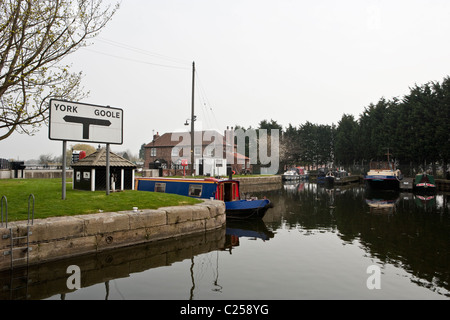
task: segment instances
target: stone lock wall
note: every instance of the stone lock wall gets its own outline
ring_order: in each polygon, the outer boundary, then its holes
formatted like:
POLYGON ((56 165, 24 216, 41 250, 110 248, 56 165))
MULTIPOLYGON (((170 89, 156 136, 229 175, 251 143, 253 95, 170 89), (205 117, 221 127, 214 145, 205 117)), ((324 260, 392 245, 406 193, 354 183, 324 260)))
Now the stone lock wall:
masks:
MULTIPOLYGON (((104 250, 153 241, 177 237, 215 229, 222 227, 226 223, 225 204, 221 201, 207 200, 200 204, 187 206, 166 207, 154 210, 148 209, 133 211, 110 212, 84 215, 57 217, 44 219, 35 219, 33 224, 30 228, 31 234, 29 238, 31 251, 29 251, 29 264, 35 264, 90 253, 100 252, 104 250)), ((9 253, 11 249, 10 229, 13 230, 14 237, 27 235, 27 221, 8 223, 8 228, 3 225, 0 229, 0 270, 10 269, 11 265, 11 257, 9 253)), ((26 251, 22 249, 13 250, 13 259, 26 258, 26 251)), ((27 264, 27 259, 22 259, 13 262, 15 268, 27 264)), ((15 248, 22 248, 27 239, 21 239, 19 244, 15 241, 15 248)))

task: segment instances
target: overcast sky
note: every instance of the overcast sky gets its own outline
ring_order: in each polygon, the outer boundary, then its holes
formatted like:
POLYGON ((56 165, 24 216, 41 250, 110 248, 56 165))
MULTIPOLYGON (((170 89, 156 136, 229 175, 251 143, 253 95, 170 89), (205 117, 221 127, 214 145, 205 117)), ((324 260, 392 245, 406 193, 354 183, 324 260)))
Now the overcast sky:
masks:
MULTIPOLYGON (((326 1, 274 0, 124 0, 113 19, 89 47, 81 49, 64 61, 72 63, 72 71, 84 71, 83 87, 91 93, 84 103, 121 108, 124 114, 123 145, 110 145, 113 152, 129 150, 137 156, 141 144, 151 142, 153 133, 190 129, 183 123, 190 117, 191 99, 192 61, 196 64, 195 110, 197 127, 222 131, 228 126, 257 127, 260 121, 273 119, 284 127, 290 124, 298 126, 308 121, 319 124, 337 124, 344 113, 358 117, 370 103, 375 103, 382 97, 389 99, 407 94, 410 87, 432 81, 440 82, 450 74, 450 0, 417 1, 333 0, 326 1)), ((62 155, 62 141, 48 140, 48 127, 43 127, 33 138, 15 133, 7 139, 0 142, 0 158, 21 160, 36 159, 42 154, 62 155)))

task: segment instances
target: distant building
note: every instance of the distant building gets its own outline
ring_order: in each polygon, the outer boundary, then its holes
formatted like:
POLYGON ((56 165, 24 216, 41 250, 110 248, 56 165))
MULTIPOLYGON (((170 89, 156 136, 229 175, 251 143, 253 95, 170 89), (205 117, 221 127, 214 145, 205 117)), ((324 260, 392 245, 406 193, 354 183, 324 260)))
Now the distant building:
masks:
MULTIPOLYGON (((244 170, 251 171, 250 159, 242 155, 236 153, 236 150, 231 150, 231 146, 227 146, 225 137, 217 131, 211 130, 195 131, 194 148, 194 170, 197 175, 227 175, 227 165, 231 165, 231 170, 240 173, 244 170), (244 159, 245 164, 238 164, 237 159, 244 159), (231 153, 228 159, 233 159, 233 163, 227 163, 227 156, 231 153)), ((190 163, 191 159, 190 154, 191 146, 190 133, 186 132, 182 133, 178 132, 169 132, 160 136, 159 133, 153 136, 153 140, 144 146, 144 169, 157 169, 162 168, 164 171, 164 175, 175 175, 176 170, 182 170, 181 162, 184 158, 190 163)), ((191 174, 192 166, 189 164, 186 168, 186 174, 191 174)))

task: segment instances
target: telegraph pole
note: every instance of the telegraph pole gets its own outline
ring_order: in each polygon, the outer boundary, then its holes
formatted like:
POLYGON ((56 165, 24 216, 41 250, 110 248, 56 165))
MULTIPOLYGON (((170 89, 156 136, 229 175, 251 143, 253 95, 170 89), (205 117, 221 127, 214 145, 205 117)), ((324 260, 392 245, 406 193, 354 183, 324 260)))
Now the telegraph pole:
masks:
POLYGON ((193 176, 194 174, 194 164, 195 166, 194 159, 194 124, 195 120, 194 109, 194 99, 195 79, 195 62, 193 62, 192 67, 192 91, 191 110, 191 172, 193 176))

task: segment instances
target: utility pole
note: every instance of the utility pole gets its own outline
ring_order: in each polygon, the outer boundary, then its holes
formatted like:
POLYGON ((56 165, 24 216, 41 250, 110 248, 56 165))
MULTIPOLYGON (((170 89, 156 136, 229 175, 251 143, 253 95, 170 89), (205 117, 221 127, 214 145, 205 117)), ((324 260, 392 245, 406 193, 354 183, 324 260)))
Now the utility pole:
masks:
POLYGON ((195 120, 194 109, 194 99, 195 79, 195 62, 193 62, 192 67, 192 91, 191 110, 191 172, 193 176, 194 174, 194 164, 195 166, 194 159, 194 124, 195 120))

